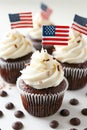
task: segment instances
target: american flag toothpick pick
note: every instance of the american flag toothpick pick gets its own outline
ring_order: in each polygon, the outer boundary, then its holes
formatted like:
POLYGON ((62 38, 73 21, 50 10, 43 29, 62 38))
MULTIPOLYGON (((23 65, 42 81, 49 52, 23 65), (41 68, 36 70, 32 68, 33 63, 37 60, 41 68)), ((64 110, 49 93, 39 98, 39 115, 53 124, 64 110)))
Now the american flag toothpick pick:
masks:
POLYGON ((33 27, 32 16, 32 12, 23 12, 21 13, 9 14, 9 18, 11 26, 11 29, 18 28, 32 28, 33 27))
POLYGON ((68 45, 69 31, 69 26, 60 26, 58 25, 54 26, 52 25, 48 26, 44 26, 43 24, 42 37, 42 44, 45 45, 68 45))

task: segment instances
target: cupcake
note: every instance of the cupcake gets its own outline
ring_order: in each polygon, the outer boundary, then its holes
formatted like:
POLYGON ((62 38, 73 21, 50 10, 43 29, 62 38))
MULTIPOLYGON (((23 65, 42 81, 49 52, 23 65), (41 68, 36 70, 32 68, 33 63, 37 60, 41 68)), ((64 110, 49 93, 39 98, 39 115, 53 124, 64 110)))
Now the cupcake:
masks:
POLYGON ((70 36, 68 46, 55 46, 55 52, 54 50, 53 55, 62 65, 64 70, 65 76, 68 79, 69 85, 68 89, 71 90, 75 90, 83 88, 86 85, 87 81, 87 45, 86 41, 81 33, 71 29, 70 32, 70 36))
POLYGON ((17 79, 17 77, 21 76, 20 75, 20 69, 21 71, 24 67, 26 63, 29 63, 30 58, 33 52, 33 46, 30 41, 17 31, 15 30, 11 30, 13 31, 9 31, 5 37, 6 38, 3 38, 0 42, 0 74, 2 78, 3 79, 8 83, 15 84, 17 79))
MULTIPOLYGON (((49 20, 51 19, 46 19, 41 16, 41 13, 39 13, 34 17, 33 24, 33 28, 29 30, 27 37, 32 41, 32 43, 36 49, 37 50, 39 50, 40 51, 42 47, 41 43, 42 41, 42 26, 45 25, 53 25, 53 23, 49 20)), ((49 54, 52 54, 52 52, 54 48, 54 46, 43 45, 45 46, 43 46, 45 50, 46 48, 49 54)))
POLYGON ((39 51, 34 52, 31 58, 30 65, 29 64, 20 72, 22 73, 20 77, 18 78, 17 83, 17 87, 20 93, 23 105, 27 112, 29 112, 31 115, 39 117, 45 117, 53 114, 57 112, 57 111, 60 107, 63 101, 64 94, 67 89, 68 85, 68 83, 65 77, 64 76, 64 72, 61 66, 52 56, 47 53, 47 51, 42 49, 40 53, 39 51))

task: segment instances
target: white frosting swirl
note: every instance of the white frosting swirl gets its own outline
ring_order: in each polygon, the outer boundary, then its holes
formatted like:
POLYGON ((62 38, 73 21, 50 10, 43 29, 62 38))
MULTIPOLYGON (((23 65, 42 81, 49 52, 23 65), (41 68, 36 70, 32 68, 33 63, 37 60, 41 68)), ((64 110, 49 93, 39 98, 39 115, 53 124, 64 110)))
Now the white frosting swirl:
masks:
POLYGON ((25 68, 20 72, 22 73, 21 77, 27 85, 29 85, 33 87, 33 88, 40 89, 51 87, 55 87, 61 83, 62 80, 63 82, 64 77, 64 73, 62 68, 60 64, 55 60, 54 60, 52 56, 48 54, 46 50, 42 50, 41 53, 38 51, 37 51, 33 53, 32 58, 30 63, 31 64, 25 67, 27 68, 25 68))
POLYGON ((30 34, 31 38, 36 39, 41 39, 42 37, 42 26, 45 25, 51 25, 52 24, 49 19, 43 19, 40 14, 41 13, 37 14, 34 18, 33 23, 33 29, 32 27, 29 31, 29 36, 30 34))
POLYGON ((13 59, 18 58, 24 56, 29 53, 32 52, 33 47, 30 41, 17 31, 15 30, 11 30, 6 36, 3 40, 0 41, 0 58, 7 59, 13 59))
POLYGON ((82 63, 86 61, 87 61, 87 44, 82 35, 82 34, 79 33, 79 32, 72 30, 74 31, 70 30, 70 36, 68 46, 54 46, 55 48, 55 52, 54 50, 53 55, 55 58, 63 63, 65 62, 70 63, 82 63))

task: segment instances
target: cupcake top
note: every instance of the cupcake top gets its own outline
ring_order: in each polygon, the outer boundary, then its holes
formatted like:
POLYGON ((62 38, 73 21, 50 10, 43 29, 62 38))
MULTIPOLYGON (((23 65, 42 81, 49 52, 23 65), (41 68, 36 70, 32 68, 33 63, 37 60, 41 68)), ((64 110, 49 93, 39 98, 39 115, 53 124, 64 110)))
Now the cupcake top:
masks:
POLYGON ((39 12, 34 18, 33 23, 33 28, 30 29, 29 32, 30 37, 34 39, 41 39, 42 37, 42 26, 45 25, 52 25, 52 24, 49 19, 44 19, 39 12))
POLYGON ((34 88, 39 89, 47 88, 51 87, 55 87, 61 83, 62 80, 63 82, 64 77, 64 73, 62 68, 60 64, 54 59, 53 58, 52 56, 47 53, 47 51, 42 49, 40 53, 39 51, 34 52, 31 58, 30 65, 27 65, 26 68, 25 68, 20 72, 22 73, 21 78, 26 84, 34 88))
POLYGON ((25 37, 17 31, 16 30, 12 30, 8 32, 5 38, 3 38, 0 42, 0 58, 2 58, 6 60, 7 59, 14 59, 25 56, 27 54, 31 52, 32 52, 33 47, 30 41, 25 37))
POLYGON ((53 47, 55 47, 55 51, 53 52, 53 56, 58 60, 63 63, 65 62, 68 63, 82 63, 86 61, 87 61, 87 44, 85 39, 84 41, 83 35, 80 33, 76 31, 72 30, 70 30, 70 35, 69 39, 68 46, 59 46, 57 45, 53 47))

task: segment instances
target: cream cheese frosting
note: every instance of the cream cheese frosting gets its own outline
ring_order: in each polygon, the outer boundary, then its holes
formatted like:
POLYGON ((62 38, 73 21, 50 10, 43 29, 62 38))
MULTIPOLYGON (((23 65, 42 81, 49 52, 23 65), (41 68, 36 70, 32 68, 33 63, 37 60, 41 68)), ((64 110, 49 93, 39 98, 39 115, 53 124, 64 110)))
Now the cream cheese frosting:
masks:
POLYGON ((46 19, 42 18, 40 13, 39 13, 34 17, 33 24, 33 29, 32 27, 29 31, 29 36, 30 34, 31 38, 36 39, 41 39, 42 37, 42 26, 45 25, 51 25, 52 24, 49 19, 46 19))
POLYGON ((6 38, 2 38, 4 39, 0 41, 0 58, 2 58, 6 60, 7 59, 14 59, 25 56, 27 54, 31 52, 32 52, 33 47, 30 41, 28 40, 30 39, 28 39, 22 35, 22 34, 15 30, 10 30, 12 31, 9 31, 5 37, 6 38))
POLYGON ((53 52, 53 56, 58 60, 63 63, 65 62, 68 63, 82 63, 86 61, 87 61, 87 44, 85 39, 84 41, 83 35, 80 33, 71 29, 70 31, 70 35, 69 39, 68 46, 59 46, 57 45, 53 47, 55 47, 55 51, 53 52))
POLYGON ((46 50, 43 50, 42 48, 41 52, 38 51, 34 52, 31 58, 30 65, 27 65, 26 68, 25 68, 20 72, 22 73, 21 78, 26 84, 33 87, 33 88, 40 89, 52 87, 55 87, 61 83, 62 80, 63 82, 64 76, 64 72, 60 64, 61 63, 58 63, 54 58, 53 60, 53 56, 49 55, 46 50))

